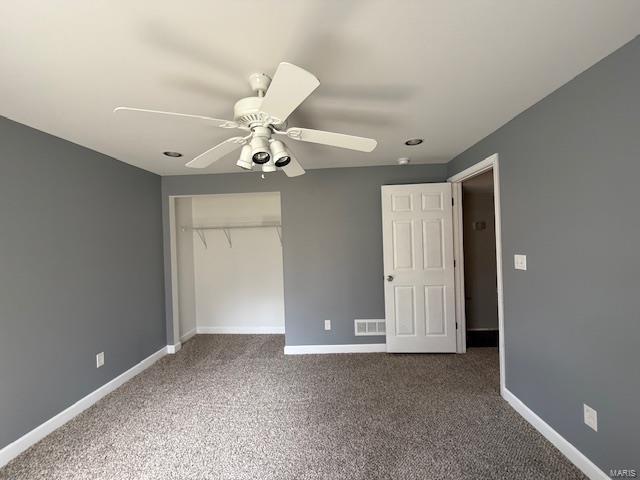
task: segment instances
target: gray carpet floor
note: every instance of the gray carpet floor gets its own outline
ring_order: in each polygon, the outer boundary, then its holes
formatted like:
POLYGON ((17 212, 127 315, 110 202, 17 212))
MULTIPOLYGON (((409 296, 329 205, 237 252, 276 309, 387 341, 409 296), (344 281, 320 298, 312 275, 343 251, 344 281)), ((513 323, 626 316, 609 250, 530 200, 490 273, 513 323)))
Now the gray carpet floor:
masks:
POLYGON ((167 480, 244 479, 340 479, 363 480, 388 479, 510 479, 585 479, 573 466, 498 395, 498 358, 496 349, 475 349, 464 355, 408 355, 362 354, 283 356, 283 336, 202 335, 189 340, 177 355, 166 357, 15 459, 0 471, 0 480, 139 479, 167 480))

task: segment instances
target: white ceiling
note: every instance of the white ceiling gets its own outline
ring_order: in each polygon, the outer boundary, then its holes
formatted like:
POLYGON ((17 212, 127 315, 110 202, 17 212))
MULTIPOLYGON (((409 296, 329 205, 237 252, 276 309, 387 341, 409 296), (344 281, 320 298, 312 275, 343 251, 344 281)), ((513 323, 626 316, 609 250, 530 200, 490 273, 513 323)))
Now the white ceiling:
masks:
POLYGON ((413 163, 441 163, 449 160, 638 34, 640 30, 640 2, 636 0, 363 0, 208 0, 198 1, 64 0, 2 0, 0 7, 0 114, 9 118, 104 153, 131 164, 164 175, 238 171, 232 154, 206 170, 195 171, 182 164, 235 132, 167 118, 127 118, 111 114, 114 107, 123 105, 231 118, 233 102, 251 94, 246 78, 254 71, 272 74, 278 62, 289 61, 309 70, 321 80, 321 85, 291 120, 290 124, 376 138, 380 146, 370 154, 308 144, 288 142, 305 168, 394 164, 398 156, 410 156, 413 163), (426 143, 417 147, 404 147, 404 139, 424 136, 426 143), (165 149, 184 153, 182 160, 162 156, 165 149))

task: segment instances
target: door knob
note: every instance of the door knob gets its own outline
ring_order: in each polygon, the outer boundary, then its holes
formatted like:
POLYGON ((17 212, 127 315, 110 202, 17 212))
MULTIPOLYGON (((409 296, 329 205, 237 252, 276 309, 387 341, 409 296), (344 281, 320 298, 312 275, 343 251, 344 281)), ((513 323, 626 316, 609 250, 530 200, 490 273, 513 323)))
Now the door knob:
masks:
POLYGON ((387 275, 386 278, 387 281, 389 282, 393 281, 394 277, 393 275, 387 275))

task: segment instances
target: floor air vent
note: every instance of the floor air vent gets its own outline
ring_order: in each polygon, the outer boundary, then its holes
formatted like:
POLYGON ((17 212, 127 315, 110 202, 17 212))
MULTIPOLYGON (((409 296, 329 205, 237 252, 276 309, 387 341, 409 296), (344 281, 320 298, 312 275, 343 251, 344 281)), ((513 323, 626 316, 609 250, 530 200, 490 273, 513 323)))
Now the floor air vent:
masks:
POLYGON ((385 335, 385 320, 375 319, 354 319, 355 329, 355 336, 370 336, 385 335))

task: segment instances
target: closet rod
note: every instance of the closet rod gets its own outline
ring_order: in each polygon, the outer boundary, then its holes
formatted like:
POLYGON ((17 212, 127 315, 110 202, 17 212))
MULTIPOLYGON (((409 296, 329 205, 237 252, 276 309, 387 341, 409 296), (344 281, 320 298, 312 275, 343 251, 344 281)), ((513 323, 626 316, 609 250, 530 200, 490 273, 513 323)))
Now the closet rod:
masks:
POLYGON ((283 224, 274 222, 274 223, 249 224, 241 225, 233 225, 211 226, 183 226, 182 229, 183 231, 194 230, 223 230, 243 228, 268 228, 281 227, 283 224))
POLYGON ((229 246, 231 249, 232 245, 231 235, 229 230, 233 229, 260 228, 275 228, 277 234, 281 244, 282 244, 282 234, 281 232, 282 224, 278 222, 274 222, 270 223, 250 224, 239 225, 215 226, 182 226, 181 229, 184 232, 191 230, 197 233, 206 250, 208 248, 207 241, 204 231, 207 230, 223 230, 229 246))

